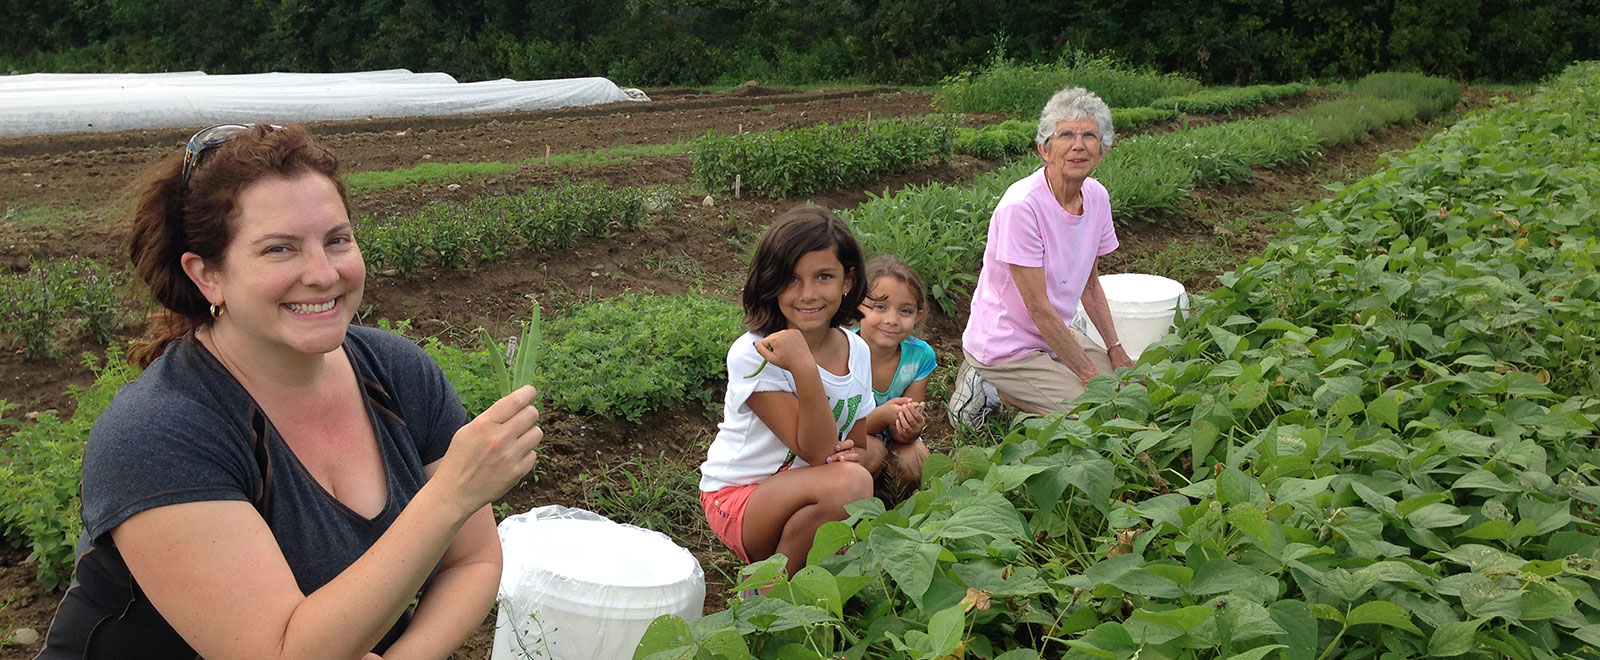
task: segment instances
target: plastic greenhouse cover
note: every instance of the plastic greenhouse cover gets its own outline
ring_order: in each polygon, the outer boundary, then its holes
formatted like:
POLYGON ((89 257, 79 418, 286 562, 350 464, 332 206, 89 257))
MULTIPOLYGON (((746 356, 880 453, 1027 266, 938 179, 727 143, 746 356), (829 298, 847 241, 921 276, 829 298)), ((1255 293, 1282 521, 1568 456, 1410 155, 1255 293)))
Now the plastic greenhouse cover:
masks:
POLYGON ((491 660, 554 660, 629 659, 650 623, 658 616, 672 614, 691 620, 700 617, 705 599, 704 572, 693 555, 660 532, 614 522, 587 510, 551 505, 506 518, 498 526, 504 559, 499 594, 499 611, 491 660))
POLYGON ((605 78, 581 78, 537 81, 499 80, 459 84, 446 73, 416 73, 400 69, 353 73, 277 73, 212 75, 196 72, 145 74, 30 74, 0 77, 0 137, 202 126, 221 123, 283 122, 471 114, 591 105, 633 100, 649 101, 639 90, 623 90, 605 78))

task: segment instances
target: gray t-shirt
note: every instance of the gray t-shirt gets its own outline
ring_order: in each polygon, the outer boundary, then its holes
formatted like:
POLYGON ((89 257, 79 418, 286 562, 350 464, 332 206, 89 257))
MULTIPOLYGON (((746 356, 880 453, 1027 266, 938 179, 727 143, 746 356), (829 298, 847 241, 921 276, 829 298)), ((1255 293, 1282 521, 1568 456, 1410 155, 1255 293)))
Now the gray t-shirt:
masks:
MULTIPOLYGON (((136 513, 161 506, 197 501, 234 500, 253 502, 264 515, 302 591, 309 594, 342 572, 380 537, 426 481, 422 467, 443 457, 455 432, 467 421, 466 411, 436 364, 414 342, 381 330, 351 326, 344 344, 362 389, 387 476, 388 505, 374 519, 367 519, 340 503, 306 471, 247 392, 199 342, 189 338, 174 343, 137 381, 125 387, 95 424, 85 455, 82 493, 85 530, 74 587, 65 596, 42 657, 49 658, 57 641, 68 648, 127 652, 128 647, 108 638, 131 624, 112 620, 132 602, 144 599, 131 579, 114 586, 127 572, 108 532, 136 513)), ((409 622, 403 618, 378 647, 385 649, 409 622)), ((150 632, 126 630, 128 642, 150 632)))

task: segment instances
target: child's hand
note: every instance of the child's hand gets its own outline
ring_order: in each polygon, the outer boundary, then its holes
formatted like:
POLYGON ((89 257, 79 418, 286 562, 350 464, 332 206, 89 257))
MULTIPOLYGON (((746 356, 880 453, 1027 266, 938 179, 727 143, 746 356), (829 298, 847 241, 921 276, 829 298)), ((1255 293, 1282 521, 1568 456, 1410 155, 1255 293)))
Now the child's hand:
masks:
POLYGON ((815 359, 803 335, 798 329, 786 329, 755 341, 755 348, 762 357, 772 364, 791 372, 796 372, 816 368, 815 359))
POLYGON ((845 461, 856 462, 875 474, 882 468, 887 453, 887 449, 880 440, 872 438, 857 447, 854 439, 846 438, 835 445, 835 453, 828 457, 825 462, 830 463, 845 461))
POLYGON ((924 402, 912 402, 901 407, 891 432, 894 440, 899 443, 907 443, 915 441, 926 430, 926 420, 923 410, 924 402))
POLYGON ((895 397, 877 406, 863 421, 867 423, 868 428, 879 430, 892 427, 900 414, 902 408, 913 402, 909 397, 895 397))

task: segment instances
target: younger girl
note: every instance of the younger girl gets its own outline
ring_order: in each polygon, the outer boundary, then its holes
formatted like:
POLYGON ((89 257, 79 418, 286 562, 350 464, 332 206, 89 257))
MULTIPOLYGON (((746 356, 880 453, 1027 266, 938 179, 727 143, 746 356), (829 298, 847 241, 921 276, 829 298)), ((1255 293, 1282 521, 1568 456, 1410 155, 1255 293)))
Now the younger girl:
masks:
POLYGON ((901 404, 897 418, 888 429, 890 448, 895 456, 893 474, 898 480, 914 483, 920 480, 921 466, 929 451, 920 437, 927 425, 922 409, 925 400, 929 376, 937 366, 934 351, 927 343, 911 334, 928 313, 925 290, 919 274, 906 263, 892 256, 875 257, 865 268, 869 292, 861 307, 863 315, 858 332, 870 349, 874 399, 879 406, 897 399, 901 404))
POLYGON ((874 436, 896 421, 902 405, 877 406, 872 395, 871 353, 861 338, 840 328, 862 317, 859 307, 866 294, 861 248, 847 226, 831 212, 815 207, 800 207, 783 214, 770 226, 758 244, 743 294, 746 333, 732 343, 727 358, 729 378, 722 422, 702 467, 701 498, 711 530, 747 563, 783 553, 791 576, 803 567, 817 529, 825 522, 846 519, 845 504, 872 496, 875 476, 888 454, 884 443, 874 436))

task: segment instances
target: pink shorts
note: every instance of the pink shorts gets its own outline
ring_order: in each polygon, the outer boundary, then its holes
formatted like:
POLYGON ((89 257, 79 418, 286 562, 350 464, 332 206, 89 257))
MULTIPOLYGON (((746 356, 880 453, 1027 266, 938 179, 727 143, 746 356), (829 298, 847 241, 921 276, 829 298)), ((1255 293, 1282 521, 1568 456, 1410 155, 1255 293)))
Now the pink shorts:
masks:
POLYGON ((729 486, 713 492, 701 492, 700 497, 709 526, 717 537, 744 562, 749 564, 750 560, 744 546, 742 528, 748 500, 760 483, 736 486, 729 486))

